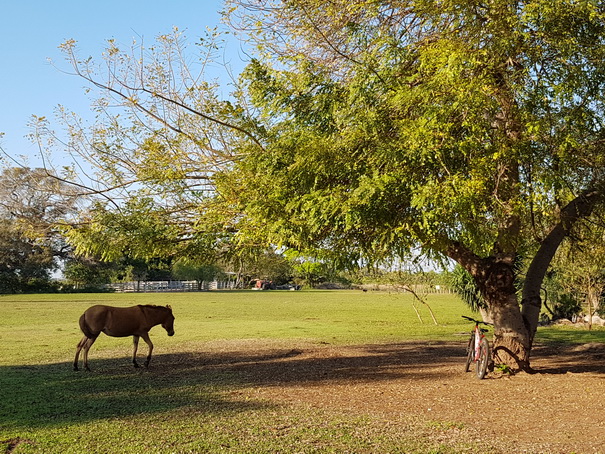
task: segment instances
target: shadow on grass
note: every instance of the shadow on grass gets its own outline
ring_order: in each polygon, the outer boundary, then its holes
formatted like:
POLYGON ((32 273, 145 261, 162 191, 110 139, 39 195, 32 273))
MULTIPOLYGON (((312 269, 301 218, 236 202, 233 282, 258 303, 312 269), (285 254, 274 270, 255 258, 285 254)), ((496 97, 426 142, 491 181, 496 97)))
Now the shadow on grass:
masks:
POLYGON ((150 369, 133 369, 127 358, 103 359, 91 359, 92 372, 72 372, 70 363, 0 367, 0 429, 54 427, 67 424, 82 423, 117 417, 134 416, 179 410, 219 414, 267 408, 272 404, 246 399, 236 390, 252 386, 287 386, 291 384, 360 380, 372 381, 393 379, 403 376, 419 379, 430 379, 440 372, 417 368, 419 364, 433 364, 436 355, 442 362, 452 358, 458 360, 463 353, 463 348, 448 346, 428 347, 424 342, 422 346, 413 344, 369 346, 356 348, 342 354, 343 349, 319 348, 306 352, 284 348, 278 349, 260 345, 241 351, 188 352, 155 355, 150 369))
POLYGON ((157 368, 135 369, 131 366, 126 367, 123 360, 112 359, 91 361, 95 368, 92 372, 73 372, 68 363, 31 366, 0 367, 0 429, 33 428, 60 426, 65 424, 84 423, 109 418, 149 414, 189 408, 193 411, 214 414, 252 410, 267 406, 257 402, 242 401, 225 394, 223 385, 232 382, 231 378, 219 372, 209 374, 199 370, 199 374, 183 374, 176 370, 162 370, 167 364, 158 364, 157 368))
POLYGON ((533 364, 536 372, 546 374, 585 373, 605 374, 605 329, 599 328, 589 330, 583 327, 562 327, 552 326, 538 329, 537 340, 538 344, 532 351, 533 364))
MULTIPOLYGON (((273 404, 247 399, 238 390, 243 388, 388 381, 402 378, 420 381, 431 381, 453 376, 459 370, 462 374, 464 346, 459 343, 406 342, 399 344, 370 345, 353 347, 312 347, 306 350, 267 347, 261 343, 236 351, 211 351, 162 354, 155 356, 150 370, 132 368, 126 358, 90 360, 93 372, 73 372, 69 363, 28 366, 0 367, 0 429, 52 427, 66 424, 85 423, 98 420, 181 410, 215 415, 267 408, 273 404)), ((568 346, 564 349, 551 345, 541 345, 536 348, 536 370, 543 373, 586 372, 605 374, 605 348, 581 353, 568 346)))

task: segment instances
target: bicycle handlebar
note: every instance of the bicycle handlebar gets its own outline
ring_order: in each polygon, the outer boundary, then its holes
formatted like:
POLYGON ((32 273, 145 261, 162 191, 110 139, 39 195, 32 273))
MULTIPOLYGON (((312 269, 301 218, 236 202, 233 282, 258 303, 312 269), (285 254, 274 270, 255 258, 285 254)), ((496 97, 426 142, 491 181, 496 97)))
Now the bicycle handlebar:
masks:
POLYGON ((482 324, 490 326, 494 326, 492 325, 494 324, 486 322, 477 320, 467 316, 460 316, 463 318, 473 322, 477 324, 482 324))

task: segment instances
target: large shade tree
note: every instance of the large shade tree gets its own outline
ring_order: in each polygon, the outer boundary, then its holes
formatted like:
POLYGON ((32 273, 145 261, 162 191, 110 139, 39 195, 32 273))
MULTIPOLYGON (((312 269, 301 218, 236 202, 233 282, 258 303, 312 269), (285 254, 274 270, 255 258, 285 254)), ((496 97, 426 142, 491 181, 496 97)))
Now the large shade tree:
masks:
POLYGON ((226 176, 225 188, 237 187, 243 209, 273 240, 301 247, 312 246, 360 254, 375 260, 418 246, 428 253, 453 259, 474 277, 488 305, 495 325, 495 353, 497 361, 527 370, 541 306, 540 285, 554 253, 576 222, 596 210, 603 200, 604 168, 603 96, 605 85, 604 6, 597 1, 491 1, 287 1, 261 0, 254 3, 231 1, 242 29, 253 30, 267 53, 281 58, 252 62, 245 75, 250 97, 259 109, 267 144, 265 149, 250 147, 246 156, 226 176), (519 262, 529 261, 519 302, 517 289, 519 262), (246 202, 246 187, 254 187, 254 202, 246 202))
MULTIPOLYGON (((167 220, 177 219, 175 207, 181 205, 188 229, 179 241, 220 230, 241 242, 274 244, 323 253, 354 264, 406 255, 412 247, 431 256, 453 259, 475 278, 495 323, 496 360, 518 369, 528 369, 541 306, 539 286, 560 243, 585 216, 598 213, 603 197, 603 108, 605 59, 603 5, 596 1, 577 1, 365 0, 257 0, 253 2, 230 0, 226 11, 233 25, 258 42, 258 59, 250 63, 230 101, 221 101, 215 88, 178 63, 182 40, 161 35, 158 46, 148 51, 123 52, 111 43, 105 55, 105 76, 101 77, 89 60, 79 60, 72 41, 63 46, 77 73, 106 94, 96 108, 106 119, 85 142, 72 141, 71 149, 104 170, 105 186, 116 189, 135 182, 160 203, 174 202, 165 211, 167 220), (518 294, 518 264, 529 262, 520 298, 518 294), (131 115, 108 115, 108 107, 119 101, 131 115)), ((75 128, 72 137, 82 137, 75 128)))

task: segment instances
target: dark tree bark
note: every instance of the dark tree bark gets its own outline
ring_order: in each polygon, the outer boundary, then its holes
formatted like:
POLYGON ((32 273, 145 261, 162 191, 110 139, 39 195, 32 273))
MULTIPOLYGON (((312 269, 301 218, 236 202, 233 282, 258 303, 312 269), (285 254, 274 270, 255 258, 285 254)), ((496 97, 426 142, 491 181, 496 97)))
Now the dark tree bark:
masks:
POLYGON ((564 207, 561 213, 561 221, 555 225, 542 242, 529 267, 525 279, 522 294, 522 314, 529 333, 531 347, 537 329, 542 302, 540 294, 541 287, 547 270, 558 248, 573 226, 577 221, 590 215, 596 205, 603 197, 603 192, 599 190, 588 190, 577 197, 564 207))

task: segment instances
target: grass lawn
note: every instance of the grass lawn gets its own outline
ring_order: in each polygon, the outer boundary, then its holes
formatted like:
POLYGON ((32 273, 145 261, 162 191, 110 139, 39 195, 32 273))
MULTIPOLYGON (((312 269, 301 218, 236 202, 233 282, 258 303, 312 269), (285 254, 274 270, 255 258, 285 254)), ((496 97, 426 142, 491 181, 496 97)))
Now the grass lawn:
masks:
MULTIPOLYGON (((311 345, 352 345, 426 341, 461 340, 470 327, 459 315, 472 315, 455 296, 430 294, 427 299, 439 323, 434 325, 426 308, 416 304, 424 323, 418 320, 411 295, 352 291, 224 291, 193 293, 126 294, 21 295, 0 297, 0 448, 17 453, 56 453, 323 452, 468 452, 468 446, 437 447, 418 436, 423 431, 408 420, 409 426, 386 429, 368 416, 344 414, 326 407, 322 410, 276 404, 247 393, 245 379, 213 367, 211 355, 200 361, 201 354, 219 354, 245 344, 269 349, 277 345, 294 350, 311 345), (75 346, 82 336, 77 323, 82 311, 94 304, 128 305, 141 304, 171 304, 175 315, 175 337, 168 337, 159 326, 150 331, 155 348, 150 370, 131 368, 131 340, 100 336, 90 352, 91 373, 71 371, 75 346)), ((550 328, 539 331, 544 342, 604 342, 605 330, 583 331, 550 328)), ((147 346, 141 341, 138 355, 146 356, 147 346)))

